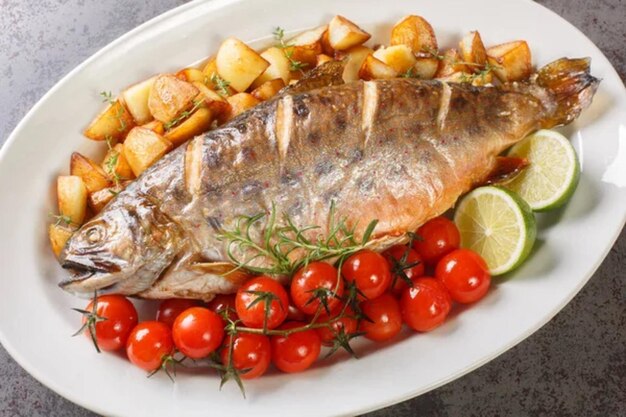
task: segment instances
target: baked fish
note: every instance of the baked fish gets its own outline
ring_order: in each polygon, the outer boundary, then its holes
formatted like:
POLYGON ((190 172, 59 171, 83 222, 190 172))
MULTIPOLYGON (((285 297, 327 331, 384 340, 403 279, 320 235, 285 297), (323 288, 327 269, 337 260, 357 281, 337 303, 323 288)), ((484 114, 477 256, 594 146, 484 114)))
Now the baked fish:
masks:
MULTIPOLYGON (((228 124, 193 139, 159 160, 73 235, 60 256, 61 265, 71 273, 60 285, 64 290, 89 297, 94 291, 152 298, 182 297, 209 300, 216 293, 233 293, 246 277, 242 270, 234 271, 227 250, 230 243, 220 238, 220 231, 234 227, 239 216, 270 212, 285 213, 297 226, 319 225, 318 235, 327 234, 331 210, 360 236, 373 218, 379 221, 371 237, 373 247, 381 250, 398 242, 424 222, 450 209, 461 195, 488 180, 499 167, 500 153, 535 130, 571 123, 590 103, 600 81, 589 74, 589 59, 560 59, 539 70, 527 81, 487 87, 403 78, 332 85, 307 91, 289 90, 237 117, 228 124)), ((261 264, 272 261, 261 257, 254 261, 261 264)))

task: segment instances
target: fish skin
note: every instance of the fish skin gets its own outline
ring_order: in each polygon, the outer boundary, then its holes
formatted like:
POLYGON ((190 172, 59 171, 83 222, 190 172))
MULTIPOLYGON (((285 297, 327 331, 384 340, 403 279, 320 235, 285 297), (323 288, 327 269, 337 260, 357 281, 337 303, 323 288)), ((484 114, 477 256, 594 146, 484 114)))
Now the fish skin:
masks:
MULTIPOLYGON (((151 298, 185 297, 208 300, 216 293, 231 293, 248 277, 241 271, 225 276, 230 267, 225 242, 218 239, 220 229, 232 229, 238 216, 272 211, 288 214, 298 226, 320 225, 322 235, 328 226, 331 203, 359 236, 373 218, 379 221, 373 235, 373 246, 381 250, 404 239, 407 232, 449 209, 461 195, 487 180, 495 167, 498 154, 537 129, 570 122, 590 103, 599 81, 589 75, 589 60, 561 60, 542 68, 528 83, 516 83, 499 88, 406 79, 380 80, 337 85, 304 92, 285 92, 274 100, 263 103, 220 128, 197 137, 165 156, 142 174, 68 241, 59 262, 73 274, 59 285, 74 294, 115 293, 151 298)), ((258 259, 256 263, 267 264, 268 259, 258 259)))

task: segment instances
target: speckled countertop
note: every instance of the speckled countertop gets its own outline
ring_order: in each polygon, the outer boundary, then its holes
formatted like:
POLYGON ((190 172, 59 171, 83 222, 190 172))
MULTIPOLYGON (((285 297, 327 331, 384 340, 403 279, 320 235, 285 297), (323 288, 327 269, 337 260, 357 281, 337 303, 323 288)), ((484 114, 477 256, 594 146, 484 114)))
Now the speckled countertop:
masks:
MULTIPOLYGON (((548 324, 528 339, 490 363, 456 381, 409 401, 369 414, 373 417, 402 416, 614 416, 626 416, 626 232, 622 232, 618 241, 602 265, 578 296, 548 324)), ((32 105, 66 73, 103 46, 144 21, 184 2, 180 0, 0 0, 0 140, 1 144, 32 105)), ((626 0, 541 0, 540 3, 555 11, 579 28, 597 44, 616 68, 622 78, 626 80, 626 0)), ((37 382, 16 364, 0 346, 0 416, 90 416, 94 414, 60 397, 37 382)))

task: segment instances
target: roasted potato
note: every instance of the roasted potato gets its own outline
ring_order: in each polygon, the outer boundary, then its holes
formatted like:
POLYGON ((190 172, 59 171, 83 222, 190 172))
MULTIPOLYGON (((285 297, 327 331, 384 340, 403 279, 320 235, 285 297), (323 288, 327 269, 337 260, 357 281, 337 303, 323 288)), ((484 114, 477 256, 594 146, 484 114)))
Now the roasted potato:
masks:
POLYGON ((416 78, 423 79, 430 79, 434 78, 439 66, 439 60, 430 53, 417 53, 416 56, 416 62, 411 71, 412 75, 416 78))
POLYGON ((261 101, 264 101, 269 99, 279 92, 283 88, 285 87, 285 82, 280 78, 275 79, 267 81, 258 87, 254 89, 251 93, 254 97, 261 101))
POLYGON ((215 74, 217 74, 217 70, 216 59, 213 57, 208 60, 204 66, 202 70, 205 76, 209 77, 209 78, 215 74))
POLYGON ((193 101, 199 92, 197 88, 190 83, 182 80, 171 74, 157 76, 150 91, 149 96, 148 104, 150 111, 154 118, 164 123, 167 123, 175 119, 178 114, 194 105, 193 101))
POLYGON ((153 120, 153 121, 140 126, 149 129, 157 133, 162 135, 165 131, 165 128, 163 123, 157 120, 153 120))
POLYGON ((532 62, 530 49, 526 41, 514 41, 487 48, 487 57, 489 64, 493 67, 493 71, 500 80, 504 82, 521 80, 529 77, 532 72, 532 62))
POLYGON ((200 83, 193 84, 200 90, 200 94, 195 100, 203 100, 203 107, 210 109, 214 117, 221 121, 230 111, 230 105, 224 97, 204 85, 200 83))
POLYGON ((253 82, 258 77, 265 72, 270 65, 270 63, 255 51, 239 40, 231 37, 225 40, 220 47, 217 54, 216 59, 217 73, 224 79, 230 83, 230 87, 239 92, 245 91, 253 82))
POLYGON ((139 125, 152 121, 153 117, 148 106, 148 102, 150 91, 157 76, 155 76, 129 87, 122 91, 121 95, 128 110, 132 116, 136 124, 139 125))
POLYGON ((420 16, 410 15, 404 18, 392 28, 390 45, 407 45, 414 53, 436 51, 439 49, 434 31, 430 23, 420 16))
POLYGON ((434 78, 444 78, 449 76, 455 73, 461 73, 466 72, 466 66, 464 65, 459 53, 457 49, 450 49, 445 51, 442 57, 439 61, 439 65, 436 73, 434 78))
POLYGON ((276 47, 272 47, 261 53, 261 56, 270 64, 267 68, 252 84, 252 89, 257 88, 264 83, 273 79, 280 78, 287 84, 291 78, 291 68, 289 60, 285 55, 285 51, 283 49, 276 47))
POLYGON ((348 82, 355 81, 359 79, 359 71, 361 67, 367 56, 372 54, 373 50, 369 48, 362 46, 356 46, 344 52, 346 53, 340 57, 346 61, 343 74, 343 78, 346 83, 348 82))
POLYGON ((124 144, 123 153, 130 166, 135 176, 139 176, 142 172, 173 148, 172 143, 160 135, 151 130, 141 127, 135 127, 129 133, 124 144))
POLYGON ((124 144, 117 144, 108 150, 102 163, 102 169, 108 174, 111 179, 124 180, 134 179, 134 174, 123 153, 124 144))
POLYGON ((417 61, 411 48, 404 44, 400 44, 378 49, 374 52, 373 56, 395 70, 399 74, 404 74, 415 65, 417 61))
POLYGON ((227 100, 231 107, 230 113, 228 117, 229 120, 260 103, 258 99, 252 95, 248 93, 239 93, 234 95, 227 98, 227 100))
POLYGON ((109 138, 118 141, 123 140, 127 133, 135 124, 133 117, 120 100, 117 100, 112 103, 92 121, 83 133, 87 138, 98 141, 103 141, 109 138))
POLYGON ((395 69, 376 58, 372 55, 367 55, 360 68, 358 74, 359 78, 364 80, 383 79, 389 79, 397 77, 398 73, 395 69))
POLYGON ((111 185, 110 179, 106 172, 95 162, 89 158, 75 151, 71 156, 70 163, 70 175, 81 177, 88 192, 91 193, 107 187, 111 185))
POLYGON ((85 218, 87 203, 87 196, 88 192, 84 182, 80 176, 71 175, 69 176, 59 176, 57 180, 57 191, 58 207, 60 215, 68 218, 71 224, 77 226, 81 225, 85 218))
POLYGON ((88 204, 94 214, 99 213, 109 201, 113 199, 118 193, 124 189, 127 182, 121 182, 114 186, 100 190, 96 192, 89 194, 88 199, 88 204))
POLYGON ((361 45, 370 39, 371 35, 360 28, 354 23, 342 16, 338 15, 332 18, 328 26, 328 38, 330 46, 335 50, 346 50, 356 46, 361 45))
POLYGON ((165 133, 164 138, 171 142, 175 148, 189 139, 209 130, 215 118, 214 113, 208 108, 200 107, 185 120, 165 133))
POLYGON ((325 64, 325 63, 333 60, 333 58, 325 54, 319 54, 316 58, 316 66, 319 66, 325 64))
POLYGON ((49 234, 49 238, 53 252, 58 257, 60 254, 66 243, 73 234, 73 230, 68 227, 63 226, 55 224, 50 224, 48 230, 49 234))
POLYGON ((476 30, 468 34, 460 41, 459 46, 460 56, 463 61, 472 65, 467 65, 469 70, 476 72, 479 72, 483 68, 487 61, 487 57, 486 50, 479 33, 476 30))
POLYGON ((315 67, 317 61, 317 57, 322 51, 322 44, 321 42, 323 35, 327 30, 328 26, 326 25, 302 33, 286 42, 287 48, 284 49, 285 54, 290 57, 292 61, 303 64, 303 69, 309 69, 315 67))

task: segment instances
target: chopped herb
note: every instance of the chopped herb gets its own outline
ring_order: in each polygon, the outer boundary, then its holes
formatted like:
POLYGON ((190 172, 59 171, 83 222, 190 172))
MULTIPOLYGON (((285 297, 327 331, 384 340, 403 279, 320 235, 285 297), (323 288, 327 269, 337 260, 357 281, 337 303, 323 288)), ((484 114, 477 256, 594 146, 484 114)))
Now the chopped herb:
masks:
POLYGON ((284 39, 285 34, 284 29, 280 27, 276 27, 272 33, 275 39, 278 43, 276 46, 281 49, 282 49, 285 56, 289 62, 291 71, 301 71, 309 65, 309 64, 293 59, 294 49, 292 44, 287 44, 284 39))
POLYGON ((197 100, 193 102, 193 106, 190 110, 186 110, 181 113, 174 119, 164 124, 165 129, 168 130, 174 126, 180 123, 180 122, 188 117, 194 112, 202 105, 203 101, 204 100, 197 100))
POLYGON ((61 225, 70 226, 73 224, 71 217, 63 214, 57 215, 56 215, 52 213, 48 214, 53 218, 56 220, 55 221, 54 225, 57 226, 61 225))
POLYGON ((214 87, 221 96, 226 97, 230 94, 228 88, 230 84, 230 82, 224 79, 216 73, 213 73, 210 78, 210 80, 214 87))
POLYGON ((114 104, 115 102, 110 91, 102 91, 98 94, 104 99, 102 101, 110 104, 114 104))

